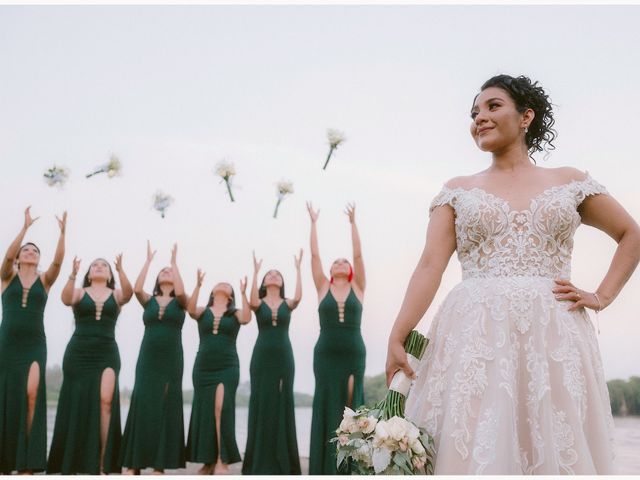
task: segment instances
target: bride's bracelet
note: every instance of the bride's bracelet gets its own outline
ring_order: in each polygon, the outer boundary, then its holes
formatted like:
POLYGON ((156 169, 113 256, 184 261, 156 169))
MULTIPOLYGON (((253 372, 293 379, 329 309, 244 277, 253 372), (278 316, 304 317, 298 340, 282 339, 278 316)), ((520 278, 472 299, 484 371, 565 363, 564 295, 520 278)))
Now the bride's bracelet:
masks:
POLYGON ((596 313, 600 312, 602 309, 602 304, 597 293, 595 291, 593 294, 596 299, 598 303, 598 308, 596 309, 596 313))

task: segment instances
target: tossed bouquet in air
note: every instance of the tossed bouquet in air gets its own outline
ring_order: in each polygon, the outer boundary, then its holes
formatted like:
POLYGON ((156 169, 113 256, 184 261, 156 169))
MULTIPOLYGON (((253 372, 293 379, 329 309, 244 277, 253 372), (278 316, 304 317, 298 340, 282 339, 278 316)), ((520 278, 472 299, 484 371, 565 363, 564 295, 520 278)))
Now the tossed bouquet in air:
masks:
POLYGON ((119 159, 116 155, 112 154, 108 162, 98 167, 92 172, 86 175, 86 178, 89 178, 97 174, 106 173, 109 178, 113 178, 113 177, 121 174, 122 169, 122 165, 119 159))
POLYGON ((294 193, 293 182, 285 180, 281 180, 277 185, 277 201, 274 213, 272 218, 277 218, 278 211, 279 207, 285 196, 294 193))
MULTIPOLYGON (((354 411, 345 406, 343 418, 336 432, 337 436, 330 440, 336 443, 338 471, 347 465, 351 466, 353 473, 362 474, 385 474, 400 475, 433 474, 433 464, 435 456, 434 442, 424 429, 418 427, 404 417, 405 400, 411 385, 411 380, 400 370, 394 375, 385 399, 372 408, 362 407, 354 411)), ((410 366, 416 369, 428 343, 428 339, 415 330, 409 334, 404 344, 410 366)))
POLYGON ((342 132, 338 130, 334 129, 327 129, 327 138, 329 146, 329 151, 324 165, 322 170, 326 170, 328 164, 335 149, 344 142, 346 138, 342 132))
POLYGON ((54 166, 48 169, 43 175, 46 183, 50 186, 56 186, 62 188, 68 179, 69 174, 69 170, 67 168, 54 165, 54 166))
POLYGON ((232 178, 236 173, 235 167, 232 163, 225 160, 221 160, 216 166, 214 172, 217 176, 221 177, 225 184, 231 201, 235 202, 231 186, 232 178))

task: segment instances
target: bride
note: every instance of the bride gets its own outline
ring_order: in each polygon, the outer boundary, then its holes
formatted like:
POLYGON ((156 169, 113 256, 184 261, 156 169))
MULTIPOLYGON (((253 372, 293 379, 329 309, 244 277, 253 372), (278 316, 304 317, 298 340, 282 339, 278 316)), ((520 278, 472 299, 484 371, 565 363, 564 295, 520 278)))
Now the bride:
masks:
POLYGON ((587 173, 571 168, 541 168, 532 163, 528 155, 552 146, 556 135, 550 101, 542 88, 525 77, 496 76, 485 82, 472 104, 470 133, 479 148, 492 154, 491 166, 478 174, 450 179, 432 202, 425 248, 414 272, 389 339, 386 370, 388 382, 398 369, 415 379, 406 404, 406 416, 434 436, 436 452, 435 474, 604 474, 613 472, 613 421, 596 335, 585 309, 603 310, 616 298, 640 261, 640 228, 619 203, 587 173), (574 233, 581 222, 602 230, 619 243, 609 269, 595 293, 581 290, 569 278, 574 233), (429 308, 450 258, 455 250, 462 267, 462 281, 449 293, 434 318, 428 335, 430 343, 419 367, 413 373, 406 360, 402 342, 429 308))

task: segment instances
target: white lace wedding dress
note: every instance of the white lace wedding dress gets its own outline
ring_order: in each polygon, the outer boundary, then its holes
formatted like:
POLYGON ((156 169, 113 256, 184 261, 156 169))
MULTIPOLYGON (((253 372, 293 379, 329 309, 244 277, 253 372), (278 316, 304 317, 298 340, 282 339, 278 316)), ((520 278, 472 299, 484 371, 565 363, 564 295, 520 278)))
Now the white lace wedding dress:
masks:
POLYGON ((607 194, 607 190, 588 175, 585 179, 550 188, 533 198, 527 210, 514 211, 506 201, 481 189, 444 188, 433 201, 431 209, 447 204, 454 208, 457 252, 462 268, 462 280, 447 296, 436 315, 427 336, 430 340, 407 400, 406 416, 434 436, 436 448, 435 474, 605 474, 613 471, 613 420, 597 341, 593 326, 585 310, 568 312, 571 302, 556 300, 552 290, 556 278, 569 279, 574 234, 581 221, 577 208, 587 195, 607 194))

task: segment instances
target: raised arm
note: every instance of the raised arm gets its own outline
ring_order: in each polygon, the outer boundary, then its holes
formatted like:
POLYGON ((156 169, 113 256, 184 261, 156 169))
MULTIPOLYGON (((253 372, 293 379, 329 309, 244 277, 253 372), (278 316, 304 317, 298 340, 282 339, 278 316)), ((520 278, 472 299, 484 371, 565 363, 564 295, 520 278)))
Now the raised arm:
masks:
POLYGON ((40 217, 32 218, 30 214, 30 206, 25 209, 24 216, 24 224, 17 236, 8 248, 0 270, 0 281, 5 282, 11 279, 14 273, 14 267, 16 258, 18 254, 28 228, 40 217))
POLYGON ((418 323, 430 305, 440 284, 443 273, 456 247, 453 209, 447 204, 434 209, 428 226, 425 246, 420 259, 412 275, 402 304, 390 334, 388 348, 386 367, 387 386, 395 372, 401 369, 411 378, 414 374, 407 361, 403 345, 405 339, 418 323))
POLYGON ((579 209, 582 219, 582 223, 592 226, 606 233, 618 243, 617 247, 607 272, 594 294, 589 292, 577 289, 568 281, 557 281, 561 285, 553 290, 559 294, 565 294, 560 299, 573 299, 569 296, 571 291, 579 291, 581 299, 573 304, 568 310, 573 310, 583 307, 599 310, 608 306, 618 295, 633 273, 640 261, 640 227, 624 208, 611 195, 601 195, 588 196, 581 204, 579 209))
POLYGON ((242 300, 242 309, 237 312, 236 313, 239 323, 244 325, 250 322, 251 318, 251 309, 249 301, 246 294, 247 282, 247 276, 240 280, 240 289, 242 300))
POLYGON ((301 263, 304 250, 300 249, 298 257, 294 255, 294 262, 296 269, 296 287, 294 296, 288 303, 291 310, 295 309, 299 304, 301 300, 302 296, 301 268, 301 263))
POLYGON ((67 215, 66 210, 63 214, 61 219, 56 216, 57 221, 60 229, 60 233, 55 253, 54 258, 49 268, 44 274, 44 286, 47 291, 55 281, 59 275, 65 252, 65 238, 67 215))
POLYGON ((61 299, 64 305, 69 306, 74 305, 79 302, 83 293, 83 289, 75 289, 75 282, 81 261, 81 260, 74 256, 72 268, 72 271, 62 291, 61 295, 61 299))
POLYGON ((116 289, 114 293, 115 298, 119 306, 121 306, 129 302, 133 294, 133 289, 123 269, 122 262, 122 253, 117 255, 115 261, 115 268, 118 274, 120 283, 121 289, 116 289))
POLYGON ((353 281, 363 294, 366 287, 366 282, 365 269, 362 254, 360 238, 355 219, 355 204, 348 204, 346 208, 345 213, 348 215, 351 228, 352 241, 354 274, 353 281))
POLYGON ((177 243, 175 243, 172 249, 171 256, 171 266, 173 274, 174 290, 175 295, 180 305, 184 308, 186 308, 188 302, 188 298, 186 294, 184 285, 177 263, 177 243))
POLYGON ((157 251, 152 251, 149 240, 147 242, 147 251, 146 260, 136 280, 134 287, 134 292, 136 297, 141 305, 145 307, 151 298, 151 295, 144 291, 144 286, 150 265, 157 251))
POLYGON ((257 261, 254 250, 253 254, 253 258, 254 270, 252 278, 252 286, 250 296, 250 308, 255 311, 259 308, 261 301, 259 297, 257 282, 258 273, 261 267, 262 259, 258 260, 257 261))
POLYGON ((205 272, 202 272, 200 268, 197 271, 197 279, 195 287, 191 296, 189 297, 187 305, 187 311, 192 318, 196 320, 199 320, 203 313, 206 307, 198 307, 197 304, 199 294, 202 283, 205 276, 205 272))
POLYGON ((329 281, 323 271, 320 257, 317 232, 316 223, 319 215, 319 211, 314 211, 311 203, 307 201, 307 207, 311 222, 310 246, 311 252, 311 260, 312 274, 316 288, 319 293, 325 289, 329 281))

